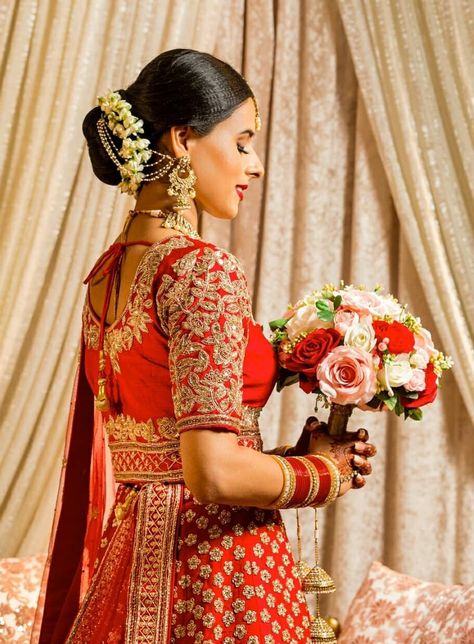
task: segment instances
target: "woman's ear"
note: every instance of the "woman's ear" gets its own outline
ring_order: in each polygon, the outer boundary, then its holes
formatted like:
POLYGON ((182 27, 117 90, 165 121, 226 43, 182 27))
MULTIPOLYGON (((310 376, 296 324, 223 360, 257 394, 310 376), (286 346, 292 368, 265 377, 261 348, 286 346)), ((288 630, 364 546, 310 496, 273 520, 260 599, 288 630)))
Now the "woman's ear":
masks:
POLYGON ((190 126, 171 126, 169 133, 169 144, 172 152, 175 157, 180 157, 184 155, 189 153, 188 148, 188 140, 191 134, 191 130, 190 126))

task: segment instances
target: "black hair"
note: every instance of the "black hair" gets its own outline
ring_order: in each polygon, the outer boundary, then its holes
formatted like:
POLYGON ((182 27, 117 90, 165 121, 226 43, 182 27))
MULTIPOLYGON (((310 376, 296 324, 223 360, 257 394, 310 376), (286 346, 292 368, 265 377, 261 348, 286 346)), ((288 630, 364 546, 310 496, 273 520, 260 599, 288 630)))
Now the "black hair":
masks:
MULTIPOLYGON (((210 133, 215 126, 229 116, 247 99, 253 96, 252 91, 243 77, 227 63, 207 53, 190 49, 178 48, 165 51, 150 61, 142 70, 135 81, 124 90, 118 90, 121 96, 130 103, 132 114, 144 121, 144 133, 139 135, 150 140, 152 149, 156 149, 161 136, 174 125, 189 125, 197 135, 204 136, 210 133)), ((100 139, 97 129, 97 123, 103 113, 100 107, 96 106, 88 112, 83 122, 82 131, 87 140, 89 154, 95 175, 106 184, 116 185, 122 180, 118 168, 109 157, 100 139)), ((110 132, 116 146, 120 150, 121 140, 110 132)))

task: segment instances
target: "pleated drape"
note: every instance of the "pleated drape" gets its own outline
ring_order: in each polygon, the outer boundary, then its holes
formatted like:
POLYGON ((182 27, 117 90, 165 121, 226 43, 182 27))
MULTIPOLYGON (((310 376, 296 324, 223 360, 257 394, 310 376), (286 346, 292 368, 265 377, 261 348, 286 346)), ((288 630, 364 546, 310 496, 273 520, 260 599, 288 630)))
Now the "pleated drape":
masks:
POLYGON ((361 89, 405 237, 428 300, 429 307, 444 345, 454 358, 458 367, 455 374, 466 405, 474 422, 474 302, 472 295, 474 284, 474 184, 472 178, 474 174, 474 85, 472 71, 474 67, 474 5, 466 0, 421 2, 414 0, 394 0, 390 2, 377 2, 373 0, 340 0, 339 5, 361 89))
MULTIPOLYGON (((446 375, 441 393, 421 424, 377 414, 355 413, 354 426, 366 426, 379 450, 365 490, 352 492, 320 515, 323 562, 339 586, 324 608, 341 617, 373 558, 420 578, 471 583, 474 575, 474 541, 468 510, 474 503, 474 444, 467 382, 472 314, 468 288, 472 275, 469 175, 472 151, 469 147, 470 81, 466 75, 472 55, 472 12, 468 2, 328 2, 324 0, 171 1, 64 3, 26 0, 18 3, 0 2, 3 89, 0 100, 5 126, 1 129, 3 194, 0 213, 2 335, 1 348, 2 479, 6 490, 0 528, 2 555, 34 552, 45 549, 57 483, 83 296, 82 278, 103 248, 115 237, 132 202, 113 188, 102 185, 93 177, 79 126, 100 92, 126 86, 150 58, 169 47, 188 46, 214 53, 242 71, 258 97, 263 123, 255 143, 266 169, 265 181, 252 187, 232 225, 203 214, 201 236, 228 248, 242 259, 252 292, 256 319, 263 324, 284 312, 287 303, 326 281, 381 283, 411 307, 432 331, 436 342, 456 358, 456 373, 446 375), (450 51, 445 57, 434 39, 441 34, 450 51), (391 46, 382 47, 384 27, 391 46), (464 129, 453 126, 464 118, 464 129)), ((307 416, 313 413, 313 401, 295 387, 273 395, 260 420, 265 448, 296 440, 307 416)), ((313 512, 302 510, 304 556, 311 561, 313 512)), ((296 554, 294 510, 282 513, 296 554)))

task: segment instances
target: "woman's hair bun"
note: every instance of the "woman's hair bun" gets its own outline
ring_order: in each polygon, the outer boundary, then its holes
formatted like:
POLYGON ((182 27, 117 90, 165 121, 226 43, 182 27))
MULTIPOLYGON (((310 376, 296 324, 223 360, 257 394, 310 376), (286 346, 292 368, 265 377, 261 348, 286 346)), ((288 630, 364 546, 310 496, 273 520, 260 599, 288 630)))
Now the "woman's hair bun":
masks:
MULTIPOLYGON (((118 168, 110 158, 101 141, 97 127, 97 123, 103 115, 101 108, 97 105, 87 113, 82 124, 82 130, 87 142, 89 154, 94 174, 103 182, 109 185, 119 185, 121 178, 118 168)), ((119 139, 110 133, 119 148, 121 144, 119 139)))

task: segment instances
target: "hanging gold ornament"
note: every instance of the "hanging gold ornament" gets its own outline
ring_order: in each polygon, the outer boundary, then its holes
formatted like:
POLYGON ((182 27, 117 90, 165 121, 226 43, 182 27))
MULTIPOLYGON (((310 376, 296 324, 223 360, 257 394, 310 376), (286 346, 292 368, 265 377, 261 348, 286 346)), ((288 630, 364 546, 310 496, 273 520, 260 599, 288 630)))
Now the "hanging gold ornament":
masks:
POLYGON ((99 352, 99 363, 98 386, 98 391, 95 397, 95 408, 100 411, 107 411, 110 409, 110 405, 106 395, 106 384, 107 380, 105 372, 106 364, 105 358, 105 354, 103 348, 99 352))
POLYGON ((334 582, 328 573, 324 569, 317 565, 315 565, 303 578, 302 586, 305 593, 313 593, 326 594, 334 592, 336 589, 334 582))
POLYGON ((312 644, 336 644, 337 640, 334 631, 324 618, 319 615, 311 617, 310 633, 310 637, 312 644))
POLYGON ((310 634, 311 644, 337 644, 337 639, 334 631, 325 619, 320 614, 319 595, 330 593, 335 591, 335 585, 332 579, 329 575, 319 564, 319 549, 318 530, 317 511, 314 507, 315 514, 314 533, 314 566, 310 567, 308 563, 302 560, 301 541, 301 533, 298 508, 296 508, 298 552, 297 573, 302 582, 302 589, 304 593, 315 593, 316 608, 315 615, 311 615, 310 634))
POLYGON ((168 195, 176 197, 177 203, 172 209, 177 212, 189 209, 191 205, 191 200, 195 198, 196 194, 194 187, 196 180, 196 176, 190 164, 190 158, 187 154, 178 159, 177 165, 173 169, 168 176, 170 185, 168 189, 168 195))
POLYGON ((302 585, 304 579, 310 571, 311 569, 310 565, 306 562, 300 559, 296 563, 297 575, 300 579, 302 581, 302 585))
POLYGON ((336 637, 337 638, 339 637, 341 630, 341 625, 338 619, 334 617, 330 616, 329 616, 324 619, 327 623, 332 629, 333 630, 336 637))

